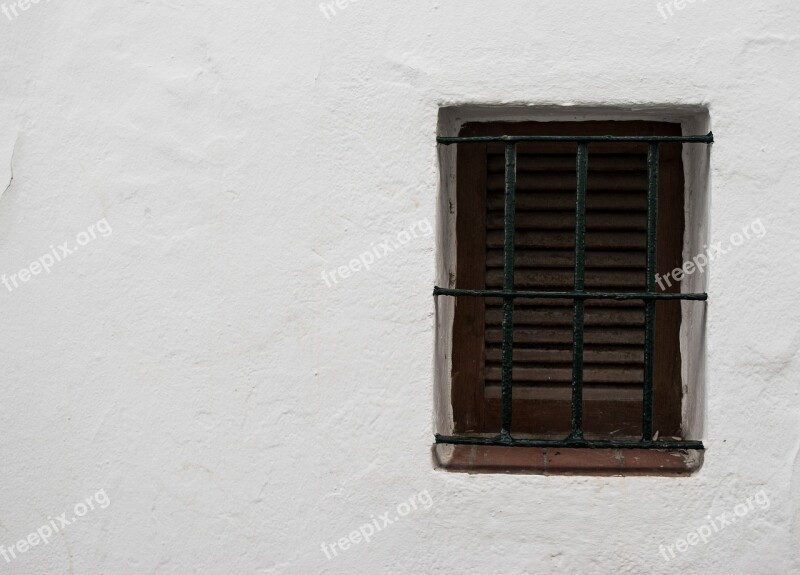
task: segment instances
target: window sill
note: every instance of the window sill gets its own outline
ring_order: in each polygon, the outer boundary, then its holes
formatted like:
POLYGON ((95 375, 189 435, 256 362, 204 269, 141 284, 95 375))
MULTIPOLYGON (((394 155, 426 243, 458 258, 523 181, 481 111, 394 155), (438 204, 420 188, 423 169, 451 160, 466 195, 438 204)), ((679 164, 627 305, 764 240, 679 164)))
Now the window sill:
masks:
POLYGON ((543 475, 628 476, 688 476, 699 470, 703 462, 703 450, 609 449, 563 448, 539 448, 436 444, 432 447, 435 468, 453 472, 482 473, 503 473, 543 475))

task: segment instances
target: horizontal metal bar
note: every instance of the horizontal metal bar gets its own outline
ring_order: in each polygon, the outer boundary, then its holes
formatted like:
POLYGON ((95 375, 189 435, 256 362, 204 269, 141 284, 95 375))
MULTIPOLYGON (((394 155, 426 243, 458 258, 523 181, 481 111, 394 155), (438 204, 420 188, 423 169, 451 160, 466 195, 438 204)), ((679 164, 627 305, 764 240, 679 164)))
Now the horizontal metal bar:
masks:
POLYGON ((479 437, 447 436, 436 434, 435 438, 436 444, 473 445, 515 447, 564 448, 579 448, 600 449, 605 448, 628 449, 688 449, 705 450, 702 441, 688 440, 664 441, 625 441, 603 440, 569 439, 557 440, 525 439, 517 439, 506 436, 498 436, 489 438, 479 437))
POLYGON ((505 135, 495 136, 473 136, 451 137, 441 136, 437 137, 437 142, 445 145, 461 143, 494 142, 583 142, 587 143, 594 142, 641 142, 645 143, 668 142, 693 143, 713 143, 713 132, 703 135, 679 136, 620 136, 606 135, 584 136, 561 136, 529 135, 509 136, 505 135))
POLYGON ((435 286, 433 292, 434 296, 498 297, 526 298, 563 299, 578 299, 582 300, 595 299, 633 300, 637 299, 646 300, 692 300, 705 301, 709 296, 705 293, 658 293, 636 292, 581 292, 571 291, 567 292, 545 291, 519 291, 491 290, 478 290, 443 288, 435 286))

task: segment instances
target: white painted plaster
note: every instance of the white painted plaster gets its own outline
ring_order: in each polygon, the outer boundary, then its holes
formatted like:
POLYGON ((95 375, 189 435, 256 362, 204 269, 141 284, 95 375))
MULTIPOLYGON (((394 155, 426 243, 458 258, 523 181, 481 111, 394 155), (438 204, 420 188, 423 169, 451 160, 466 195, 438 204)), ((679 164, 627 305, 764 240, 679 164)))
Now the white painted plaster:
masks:
POLYGON ((786 574, 800 572, 797 560, 800 431, 797 224, 800 215, 797 77, 799 7, 790 0, 694 2, 665 19, 651 0, 592 2, 350 2, 328 19, 314 2, 38 2, 12 20, 0 16, 0 191, 14 178, 0 198, 0 274, 12 274, 104 217, 114 231, 9 293, 0 285, 3 373, 0 406, 0 545, 9 546, 82 499, 104 488, 112 503, 88 515, 2 568, 11 573, 375 573, 786 574), (432 287, 443 270, 440 157, 435 142, 440 107, 467 105, 628 109, 641 112, 706 109, 717 140, 710 155, 708 197, 700 180, 687 207, 698 237, 723 238, 760 216, 768 234, 716 260, 706 281, 711 298, 705 317, 705 348, 691 372, 705 376, 705 390, 686 419, 709 447, 702 470, 690 478, 617 478, 472 475, 435 471, 431 464, 436 344, 432 287), (764 488, 772 503, 666 563, 657 551, 764 488), (425 489, 435 504, 412 512, 372 538, 328 560, 320 549, 425 489), (321 276, 426 217, 438 234, 418 238, 330 288, 321 276))

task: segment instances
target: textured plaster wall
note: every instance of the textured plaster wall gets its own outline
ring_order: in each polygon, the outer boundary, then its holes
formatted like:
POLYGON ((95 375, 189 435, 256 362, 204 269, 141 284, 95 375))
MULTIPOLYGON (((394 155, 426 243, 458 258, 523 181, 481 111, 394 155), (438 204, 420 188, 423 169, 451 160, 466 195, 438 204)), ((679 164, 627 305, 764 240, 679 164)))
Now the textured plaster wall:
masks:
POLYGON ((798 78, 800 6, 789 0, 688 2, 663 18, 652 0, 591 2, 353 1, 323 11, 312 1, 86 2, 29 3, 11 19, 0 13, 0 220, 0 274, 32 273, 12 291, 0 285, 2 370, 0 397, 0 544, 7 548, 101 489, 111 500, 10 561, 0 558, 0 573, 287 573, 609 574, 628 573, 788 574, 800 572, 796 548, 800 533, 800 440, 798 263, 798 78), (441 223, 439 156, 434 143, 439 107, 465 104, 647 107, 707 106, 716 141, 711 154, 708 231, 713 241, 761 218, 768 232, 715 260, 707 281, 705 406, 699 416, 708 449, 702 471, 689 478, 597 478, 450 474, 432 469, 430 450, 434 425, 434 301, 429 293, 438 273, 435 234, 421 234, 328 287, 322 276, 419 222, 441 223), (771 501, 666 562, 658 545, 669 545, 763 489, 771 501), (112 229, 35 276, 30 264, 104 218, 112 229), (330 559, 320 549, 388 512, 398 520, 330 559), (398 504, 426 491, 434 503, 397 517, 398 504))

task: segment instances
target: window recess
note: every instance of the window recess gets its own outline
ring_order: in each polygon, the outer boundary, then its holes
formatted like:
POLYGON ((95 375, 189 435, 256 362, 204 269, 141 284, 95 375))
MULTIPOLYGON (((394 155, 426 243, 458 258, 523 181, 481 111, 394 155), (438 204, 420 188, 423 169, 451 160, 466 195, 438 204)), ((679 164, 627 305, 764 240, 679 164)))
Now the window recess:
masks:
POLYGON ((681 415, 682 388, 680 342, 681 300, 704 302, 708 294, 681 292, 677 281, 665 289, 656 286, 656 273, 663 275, 682 264, 684 217, 683 145, 712 144, 713 134, 682 136, 679 123, 643 121, 597 122, 489 122, 465 124, 457 137, 437 137, 439 145, 456 146, 456 269, 454 286, 434 286, 434 297, 454 298, 451 385, 453 434, 434 436, 437 444, 514 447, 703 450, 702 441, 683 438, 681 415))

